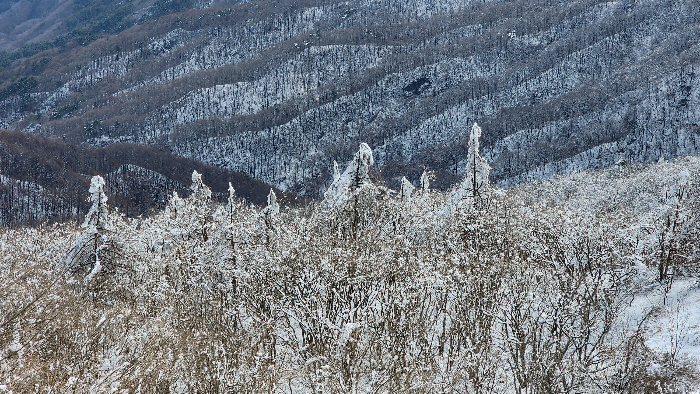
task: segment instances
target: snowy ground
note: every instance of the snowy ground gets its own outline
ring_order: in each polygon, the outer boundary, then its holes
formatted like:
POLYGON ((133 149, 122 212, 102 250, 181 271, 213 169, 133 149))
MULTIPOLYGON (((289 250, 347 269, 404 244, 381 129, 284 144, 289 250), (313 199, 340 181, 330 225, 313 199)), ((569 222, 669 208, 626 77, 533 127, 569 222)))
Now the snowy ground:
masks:
POLYGON ((700 279, 694 278, 682 278, 674 281, 671 287, 667 292, 663 288, 658 288, 634 300, 629 310, 630 314, 639 316, 652 308, 658 308, 658 313, 652 319, 649 325, 646 343, 650 348, 666 353, 679 356, 689 356, 700 362, 700 279))

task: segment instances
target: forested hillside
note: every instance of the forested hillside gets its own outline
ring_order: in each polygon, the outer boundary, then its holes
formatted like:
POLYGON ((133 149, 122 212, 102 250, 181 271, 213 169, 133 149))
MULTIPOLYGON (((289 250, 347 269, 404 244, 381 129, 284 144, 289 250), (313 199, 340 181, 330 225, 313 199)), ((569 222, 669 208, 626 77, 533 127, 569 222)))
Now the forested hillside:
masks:
MULTIPOLYGON (((73 145, 51 138, 46 138, 19 132, 0 131, 0 227, 24 224, 37 224, 43 221, 68 220, 83 216, 89 207, 84 193, 90 183, 90 177, 97 174, 103 175, 106 182, 106 189, 112 201, 112 206, 129 216, 136 216, 164 208, 174 190, 184 196, 189 194, 190 175, 193 170, 201 172, 212 187, 215 200, 225 201, 229 182, 237 188, 240 197, 253 204, 263 204, 271 187, 243 174, 175 156, 167 152, 146 146, 122 143, 100 148, 87 145, 73 145)), ((294 204, 305 200, 285 193, 280 196, 284 201, 294 204)))
MULTIPOLYGON (((684 393, 699 388, 700 320, 699 314, 700 160, 693 157, 651 165, 629 164, 504 190, 488 185, 488 165, 472 145, 467 157, 471 163, 461 182, 445 192, 432 190, 427 172, 417 186, 404 179, 396 191, 377 184, 372 171, 373 153, 364 143, 343 172, 336 171, 323 201, 295 209, 279 205, 272 191, 264 209, 243 205, 231 187, 227 204, 215 203, 199 172, 192 172, 191 196, 183 199, 174 194, 165 210, 147 218, 128 219, 112 211, 101 176, 92 177, 89 194, 92 205, 80 229, 68 224, 0 231, 0 390, 9 392, 332 393, 684 393)), ((470 138, 478 142, 477 127, 470 138)))
POLYGON ((6 67, 8 61, 30 56, 47 49, 75 45, 86 45, 104 35, 117 33, 135 25, 161 16, 194 8, 201 8, 224 4, 237 4, 238 0, 209 1, 195 0, 60 0, 56 1, 46 0, 0 0, 0 56, 0 68, 6 67))
POLYGON ((458 180, 463 170, 468 126, 475 120, 483 126, 485 155, 493 167, 492 179, 501 186, 587 169, 608 167, 620 160, 649 161, 696 153, 700 144, 699 111, 700 92, 699 65, 700 8, 695 0, 648 0, 632 1, 574 0, 554 2, 540 0, 496 1, 283 1, 195 4, 185 11, 145 20, 119 33, 102 32, 84 46, 74 42, 12 61, 0 75, 0 127, 56 136, 70 142, 103 146, 117 142, 155 144, 179 155, 244 173, 280 188, 316 197, 327 188, 333 161, 347 161, 360 141, 373 148, 379 171, 391 186, 398 187, 401 175, 416 182, 425 166, 436 173, 435 186, 444 189, 458 180))
POLYGON ((0 1, 0 168, 0 393, 509 393, 526 394, 579 393, 693 393, 700 387, 700 143, 700 5, 697 0, 494 0, 478 2, 467 0, 104 0, 0 1))

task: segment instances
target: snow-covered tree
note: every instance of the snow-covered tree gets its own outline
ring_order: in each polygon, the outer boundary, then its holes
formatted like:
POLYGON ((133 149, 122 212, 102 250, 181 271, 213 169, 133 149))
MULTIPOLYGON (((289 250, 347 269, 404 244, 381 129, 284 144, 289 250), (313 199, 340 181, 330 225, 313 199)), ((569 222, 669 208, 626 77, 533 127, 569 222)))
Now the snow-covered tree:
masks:
POLYGON ((470 187, 473 199, 479 196, 481 190, 487 186, 489 182, 490 165, 487 162, 483 157, 479 155, 479 140, 481 136, 482 130, 475 121, 472 127, 469 139, 469 150, 463 185, 470 187))
POLYGON ((279 206, 277 200, 276 195, 271 188, 267 198, 267 206, 263 210, 263 214, 266 227, 267 231, 267 242, 270 243, 272 234, 277 233, 277 221, 279 213, 279 206))
POLYGON ((177 191, 173 191, 173 195, 171 197, 165 210, 168 215, 173 217, 177 216, 179 212, 181 212, 184 208, 185 204, 183 199, 179 197, 177 191))
POLYGON ((660 219, 658 234, 658 249, 657 256, 659 273, 658 278, 661 283, 669 276, 674 275, 674 270, 683 270, 690 260, 695 247, 690 245, 697 245, 698 225, 697 218, 689 207, 689 199, 692 188, 690 181, 690 174, 684 169, 679 175, 678 183, 671 188, 666 194, 666 201, 662 209, 666 211, 660 219))
POLYGON ((334 170, 333 177, 333 182, 337 182, 340 178, 341 175, 339 171, 338 163, 334 160, 333 163, 334 170))
POLYGON ((192 198, 201 201, 209 201, 211 198, 211 191, 203 182, 200 174, 195 170, 194 170, 191 177, 192 181, 191 189, 192 191, 192 198))
POLYGON ((360 148, 356 154, 353 163, 348 167, 351 171, 350 175, 351 179, 350 188, 351 191, 355 190, 366 184, 371 183, 369 175, 369 169, 374 163, 372 151, 366 143, 361 143, 360 148))
POLYGON ((425 168, 420 178, 420 190, 424 193, 429 191, 430 183, 430 178, 425 168))
POLYGON ((219 217, 223 216, 222 225, 225 230, 227 239, 228 239, 231 250, 230 251, 230 260, 235 261, 235 256, 234 251, 236 240, 235 231, 237 227, 235 224, 235 215, 237 210, 237 206, 235 198, 235 190, 229 181, 228 193, 229 192, 228 200, 224 209, 223 215, 219 215, 219 217))
POLYGON ((446 206, 441 212, 442 215, 454 213, 463 200, 468 200, 472 203, 481 197, 483 192, 488 187, 489 179, 490 167, 484 158, 479 155, 479 140, 482 131, 478 124, 474 123, 471 130, 469 141, 469 148, 464 177, 461 183, 453 189, 450 195, 446 206))
POLYGON ((412 192, 415 190, 415 187, 408 181, 406 177, 402 177, 401 182, 401 188, 399 193, 399 197, 403 202, 407 202, 410 201, 412 192))
POLYGON ((270 189, 270 191, 267 197, 267 205, 265 209, 265 213, 275 215, 279 213, 279 207, 276 196, 273 189, 270 189))
POLYGON ((100 252, 105 243, 104 233, 111 228, 107 203, 108 198, 104 192, 105 181, 100 175, 92 177, 89 191, 90 195, 88 200, 93 203, 82 224, 83 231, 76 242, 66 256, 65 261, 65 268, 72 271, 79 270, 91 265, 92 267, 86 279, 89 280, 96 276, 103 268, 103 264, 100 260, 100 252))
POLYGON ((235 210, 236 205, 235 200, 235 190, 232 185, 230 181, 229 184, 228 190, 229 194, 226 206, 226 211, 227 219, 230 223, 233 219, 233 217, 235 210))
POLYGON ((341 174, 335 172, 336 165, 334 163, 334 181, 324 194, 324 206, 329 207, 336 207, 343 202, 347 200, 350 194, 368 185, 372 185, 369 175, 370 168, 374 163, 372 151, 370 147, 365 143, 361 143, 358 152, 354 155, 353 159, 348 165, 345 171, 341 174))
POLYGON ((201 174, 194 170, 191 177, 192 181, 191 187, 192 193, 189 199, 191 202, 187 203, 189 211, 191 231, 198 233, 202 242, 207 242, 211 230, 211 224, 210 220, 213 212, 213 208, 210 203, 212 193, 209 187, 204 184, 202 180, 201 174))
POLYGON ((97 230, 103 230, 108 229, 109 225, 108 218, 107 196, 104 192, 105 181, 101 176, 97 175, 97 176, 92 177, 89 190, 90 194, 89 201, 93 203, 82 225, 83 228, 89 229, 94 228, 97 230))

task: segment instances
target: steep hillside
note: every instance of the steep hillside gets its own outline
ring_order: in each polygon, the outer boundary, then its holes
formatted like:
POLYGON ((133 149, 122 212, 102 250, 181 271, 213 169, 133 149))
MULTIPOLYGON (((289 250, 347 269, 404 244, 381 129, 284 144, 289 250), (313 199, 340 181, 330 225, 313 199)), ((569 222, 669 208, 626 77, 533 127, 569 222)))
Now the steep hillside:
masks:
MULTIPOLYGON (((119 32, 127 28, 151 19, 192 8, 200 8, 222 2, 194 0, 63 0, 56 1, 42 0, 0 0, 0 51, 9 52, 5 55, 23 56, 41 49, 65 45, 69 40, 76 39, 84 44, 96 39, 98 35, 119 32)), ((239 1, 233 0, 224 3, 233 4, 239 1)))
MULTIPOLYGON (((157 208, 163 208, 175 191, 182 196, 189 196, 192 171, 197 170, 211 186, 216 199, 225 199, 228 195, 228 182, 232 183, 237 195, 250 203, 263 204, 271 187, 243 174, 215 167, 196 161, 177 157, 167 152, 145 146, 121 143, 102 148, 98 148, 87 145, 72 145, 53 139, 39 137, 24 133, 0 131, 0 227, 41 222, 45 220, 65 220, 83 216, 89 207, 87 196, 90 176, 101 175, 105 178, 112 205, 129 216, 146 214, 157 208)), ((281 199, 290 203, 288 194, 281 194, 281 199)))
POLYGON ((327 185, 333 161, 346 162, 360 141, 372 146, 383 177, 395 187, 403 174, 415 182, 425 166, 436 173, 435 185, 443 188, 456 181, 465 164, 467 130, 475 120, 483 126, 485 155, 493 167, 492 178, 502 186, 584 169, 606 167, 622 159, 648 161, 696 153, 700 147, 700 80, 697 76, 700 65, 700 8, 695 0, 648 0, 632 1, 574 0, 555 3, 538 0, 474 2, 465 0, 443 1, 257 1, 229 6, 198 9, 160 17, 71 50, 56 48, 13 62, 0 76, 0 127, 57 136, 74 143, 85 142, 100 146, 121 142, 162 145, 175 154, 244 173, 284 189, 316 197, 327 185))

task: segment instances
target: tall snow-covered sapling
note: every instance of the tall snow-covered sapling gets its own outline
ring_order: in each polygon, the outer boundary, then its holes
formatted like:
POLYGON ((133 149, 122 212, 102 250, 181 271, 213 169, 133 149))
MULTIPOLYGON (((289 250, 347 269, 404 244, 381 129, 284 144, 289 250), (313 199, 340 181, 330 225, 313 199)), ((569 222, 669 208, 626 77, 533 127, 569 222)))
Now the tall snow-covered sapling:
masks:
POLYGON ((333 183, 338 182, 339 178, 340 180, 341 175, 339 171, 338 163, 334 160, 333 163, 334 168, 333 183))
POLYGON ((94 264, 92 269, 85 280, 90 280, 102 270, 102 266, 99 257, 99 249, 103 241, 102 236, 104 231, 110 229, 107 202, 108 198, 104 192, 105 181, 101 176, 97 175, 91 179, 91 185, 89 192, 91 193, 90 200, 93 204, 81 227, 86 228, 86 232, 91 235, 92 240, 92 253, 94 256, 94 264))
POLYGON ((479 154, 479 140, 481 136, 482 130, 475 121, 472 127, 469 139, 469 148, 465 181, 471 186, 472 197, 475 198, 479 196, 481 189, 488 185, 489 179, 490 167, 486 160, 481 156, 479 154))
POLYGON ((267 231, 267 242, 269 245, 271 237, 271 233, 276 232, 276 220, 279 213, 279 206, 277 202, 276 196, 272 188, 268 194, 267 201, 267 206, 264 208, 263 213, 267 231))
POLYGON ((374 163, 372 151, 370 147, 365 143, 361 143, 360 148, 356 154, 354 162, 352 164, 354 168, 352 168, 350 190, 353 191, 361 187, 365 184, 371 182, 369 176, 369 169, 374 163))
POLYGON ((228 199, 226 202, 226 225, 230 227, 233 223, 233 215, 236 211, 236 189, 234 189, 230 181, 228 184, 228 199))
POLYGON ((211 199, 212 191, 203 183, 201 175, 195 169, 192 174, 192 183, 191 187, 192 193, 189 199, 192 201, 193 215, 192 219, 196 221, 197 229, 200 233, 203 242, 207 242, 209 233, 207 223, 210 214, 208 204, 211 199))
POLYGON ((443 210, 440 211, 439 215, 450 215, 456 212, 463 200, 467 200, 473 202, 481 197, 481 192, 488 186, 490 167, 484 158, 479 155, 479 139, 481 135, 481 129, 475 122, 471 129, 468 155, 464 178, 460 184, 450 195, 448 202, 443 210))
POLYGON ((276 195, 273 190, 274 189, 271 189, 267 197, 267 203, 266 212, 269 214, 273 214, 275 215, 279 213, 279 206, 277 202, 276 195))
POLYGON ((428 192, 429 191, 430 183, 429 176, 426 170, 424 169, 420 179, 420 190, 424 193, 428 192))
POLYGON ((230 181, 229 184, 228 190, 229 194, 227 202, 226 209, 227 218, 229 223, 232 223, 233 219, 233 215, 235 211, 235 190, 232 185, 230 181))
POLYGON ((102 230, 108 229, 109 225, 108 220, 108 211, 107 202, 108 198, 104 192, 105 180, 100 176, 98 175, 91 178, 91 185, 89 190, 90 194, 89 201, 93 203, 82 225, 82 227, 90 231, 93 229, 102 230))
MULTIPOLYGON (((232 253, 235 247, 234 228, 234 214, 236 210, 235 197, 235 190, 230 181, 228 189, 229 194, 227 203, 226 207, 225 220, 225 224, 228 238, 229 238, 232 253)), ((235 262, 235 256, 231 259, 235 262)))
POLYGON ((81 235, 68 253, 65 261, 66 269, 75 271, 91 264, 92 268, 85 280, 90 280, 101 271, 103 267, 99 257, 99 253, 104 243, 104 232, 110 229, 107 201, 108 199, 104 191, 105 180, 99 175, 91 178, 90 195, 89 200, 92 204, 81 227, 84 229, 81 235))
POLYGON ((401 188, 399 193, 399 197, 403 202, 407 202, 410 201, 412 192, 415 190, 415 187, 408 181, 406 177, 402 177, 401 182, 401 188))

